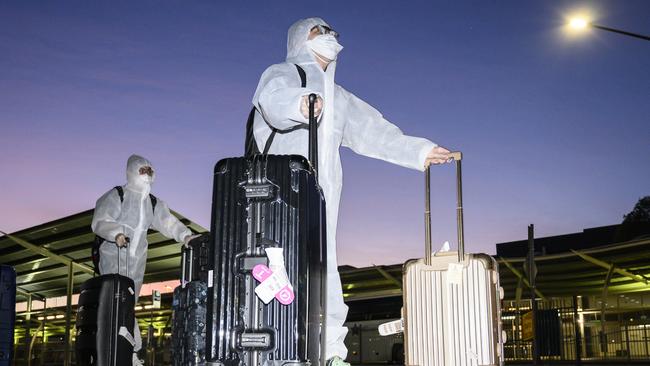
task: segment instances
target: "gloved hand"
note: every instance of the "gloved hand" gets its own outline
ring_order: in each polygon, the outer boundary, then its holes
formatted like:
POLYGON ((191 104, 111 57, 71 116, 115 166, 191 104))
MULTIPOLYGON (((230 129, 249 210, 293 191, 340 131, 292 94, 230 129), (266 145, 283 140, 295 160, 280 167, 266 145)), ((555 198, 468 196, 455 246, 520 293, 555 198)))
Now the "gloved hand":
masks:
MULTIPOLYGON (((308 95, 302 96, 301 111, 302 115, 307 119, 309 118, 309 110, 308 95)), ((318 96, 314 104, 314 116, 317 117, 319 116, 322 110, 323 105, 323 101, 321 97, 319 96, 318 96)))
POLYGON ((440 146, 436 146, 429 152, 426 158, 425 163, 425 168, 432 164, 441 164, 446 163, 451 161, 450 154, 449 156, 450 151, 440 146))
POLYGON ((269 260, 269 267, 273 272, 278 274, 283 279, 288 283, 290 289, 294 289, 289 281, 285 266, 284 258, 283 253, 283 248, 265 248, 265 251, 269 260))
POLYGON ((201 236, 201 234, 197 234, 193 235, 187 235, 183 240, 183 245, 185 248, 189 248, 189 242, 194 239, 201 236))
POLYGON ((116 235, 115 240, 116 245, 121 248, 127 246, 129 242, 130 241, 128 237, 127 237, 122 233, 116 235))

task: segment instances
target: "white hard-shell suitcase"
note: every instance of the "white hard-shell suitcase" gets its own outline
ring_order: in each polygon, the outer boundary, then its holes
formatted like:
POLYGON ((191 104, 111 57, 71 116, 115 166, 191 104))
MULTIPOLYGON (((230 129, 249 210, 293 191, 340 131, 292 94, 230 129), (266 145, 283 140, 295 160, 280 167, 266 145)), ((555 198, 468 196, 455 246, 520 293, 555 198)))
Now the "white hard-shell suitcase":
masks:
POLYGON ((426 248, 425 258, 406 262, 403 271, 403 321, 405 341, 405 364, 409 366, 462 366, 503 365, 503 340, 500 317, 500 301, 503 291, 500 287, 497 262, 491 256, 484 254, 465 254, 463 239, 462 183, 461 170, 462 154, 456 151, 452 156, 456 164, 457 196, 458 252, 431 253, 430 186, 430 175, 428 167, 426 173, 425 224, 426 248))

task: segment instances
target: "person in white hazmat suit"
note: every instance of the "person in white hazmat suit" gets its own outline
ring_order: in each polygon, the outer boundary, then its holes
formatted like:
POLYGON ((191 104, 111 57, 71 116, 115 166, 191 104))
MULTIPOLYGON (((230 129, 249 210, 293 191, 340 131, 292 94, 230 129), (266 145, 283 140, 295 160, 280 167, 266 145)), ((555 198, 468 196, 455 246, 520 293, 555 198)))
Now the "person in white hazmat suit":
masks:
POLYGON ((343 300, 341 283, 337 268, 336 237, 338 213, 342 184, 342 170, 339 152, 339 146, 343 145, 362 155, 380 159, 413 169, 424 170, 427 165, 446 163, 449 159, 449 151, 426 139, 404 135, 400 129, 388 121, 374 108, 334 82, 337 54, 342 48, 337 39, 339 35, 321 18, 307 18, 294 23, 289 29, 288 34, 286 62, 269 66, 262 75, 252 101, 256 110, 254 119, 253 132, 257 146, 264 147, 273 130, 277 130, 268 151, 269 154, 297 154, 308 157, 308 130, 295 128, 300 124, 308 124, 307 97, 311 92, 318 95, 314 113, 319 117, 318 139, 319 147, 319 182, 324 192, 326 203, 327 257, 326 358, 331 366, 343 365, 348 352, 343 342, 348 330, 343 325, 346 319, 348 309, 343 300), (305 71, 306 87, 301 87, 301 78, 295 65, 299 66, 305 71))
MULTIPOLYGON (((171 213, 166 203, 160 199, 150 197, 150 192, 155 176, 152 164, 146 159, 137 155, 133 155, 128 158, 126 173, 127 184, 121 187, 121 195, 117 187, 107 192, 97 200, 91 225, 92 230, 95 234, 104 239, 99 248, 99 274, 118 273, 133 279, 135 287, 135 303, 137 303, 144 276, 148 250, 147 231, 151 227, 167 237, 186 244, 196 236, 171 213)), ((134 346, 133 365, 141 365, 142 361, 138 360, 137 353, 142 347, 140 330, 136 319, 134 327, 134 346)))

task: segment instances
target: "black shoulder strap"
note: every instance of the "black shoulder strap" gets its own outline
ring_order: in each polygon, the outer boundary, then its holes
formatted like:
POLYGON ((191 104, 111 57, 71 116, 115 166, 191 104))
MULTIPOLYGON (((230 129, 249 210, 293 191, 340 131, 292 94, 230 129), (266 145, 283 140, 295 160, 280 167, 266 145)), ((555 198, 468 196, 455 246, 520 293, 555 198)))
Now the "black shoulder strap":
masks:
MULTIPOLYGON (((245 152, 245 156, 252 156, 256 154, 260 154, 260 151, 255 140, 253 132, 253 128, 255 112, 255 108, 254 106, 249 114, 247 123, 246 132, 245 152)), ((267 140, 262 154, 267 155, 275 136, 280 131, 277 129, 272 127, 272 132, 267 140)), ((303 68, 297 64, 294 64, 300 77, 302 89, 306 87, 306 74, 303 68)), ((301 123, 289 129, 282 131, 282 133, 286 133, 305 128, 301 123)))
POLYGON ((156 212, 155 211, 155 208, 157 203, 157 199, 153 194, 149 194, 150 199, 151 201, 152 207, 152 211, 156 212))
POLYGON ((117 190, 120 200, 120 202, 123 202, 124 200, 124 192, 122 187, 120 186, 115 186, 114 189, 117 190))
POLYGON ((248 118, 246 126, 245 156, 250 157, 254 155, 260 154, 260 152, 254 137, 253 131, 254 125, 253 127, 256 108, 254 106, 250 112, 248 118))
POLYGON ((301 87, 304 88, 306 87, 306 74, 303 68, 297 64, 295 64, 295 66, 300 76, 301 82, 301 87))

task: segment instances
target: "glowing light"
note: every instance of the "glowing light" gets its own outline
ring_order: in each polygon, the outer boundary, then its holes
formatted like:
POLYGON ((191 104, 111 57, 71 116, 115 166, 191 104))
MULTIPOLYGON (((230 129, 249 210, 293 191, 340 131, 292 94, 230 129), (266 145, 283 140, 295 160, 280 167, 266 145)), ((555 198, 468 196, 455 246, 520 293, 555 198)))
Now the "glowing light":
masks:
POLYGON ((584 18, 574 18, 570 20, 569 24, 572 28, 577 29, 583 29, 587 27, 588 23, 584 18))

